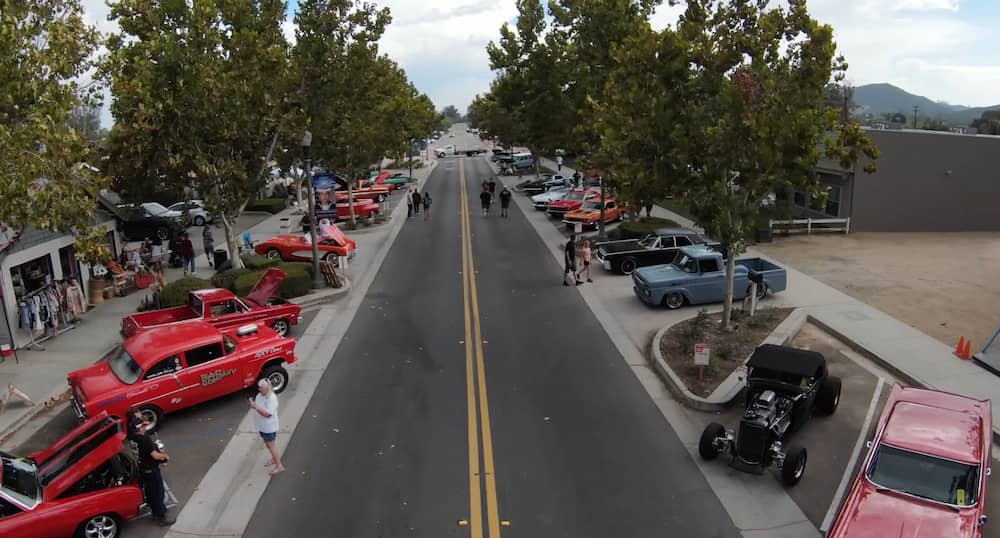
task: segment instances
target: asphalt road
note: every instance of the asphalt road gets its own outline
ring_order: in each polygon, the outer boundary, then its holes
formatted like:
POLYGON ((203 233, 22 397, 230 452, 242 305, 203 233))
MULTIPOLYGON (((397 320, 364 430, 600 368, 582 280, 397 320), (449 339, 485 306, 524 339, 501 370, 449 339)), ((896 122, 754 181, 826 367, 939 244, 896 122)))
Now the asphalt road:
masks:
POLYGON ((509 219, 481 216, 478 202, 479 184, 491 173, 485 159, 444 158, 425 186, 435 199, 430 222, 418 217, 407 222, 389 253, 283 456, 288 472, 271 481, 244 536, 485 537, 509 536, 585 538, 671 536, 736 537, 738 532, 687 453, 574 288, 560 286, 561 271, 515 205, 509 219), (460 184, 463 167, 470 215, 472 273, 463 254, 460 184))

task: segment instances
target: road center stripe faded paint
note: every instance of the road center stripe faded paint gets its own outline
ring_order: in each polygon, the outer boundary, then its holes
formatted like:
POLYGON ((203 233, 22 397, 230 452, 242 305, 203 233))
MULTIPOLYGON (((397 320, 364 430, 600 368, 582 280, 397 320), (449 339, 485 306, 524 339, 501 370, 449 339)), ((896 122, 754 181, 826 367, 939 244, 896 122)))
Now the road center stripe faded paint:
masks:
POLYGON ((501 522, 499 518, 494 461, 483 348, 474 261, 472 251, 470 216, 464 168, 465 159, 459 157, 460 208, 463 254, 463 284, 465 308, 465 334, 467 365, 467 384, 470 425, 469 430, 470 454, 470 504, 471 536, 475 538, 483 536, 480 490, 481 484, 485 486, 487 518, 486 523, 487 537, 499 538, 501 522), (482 473, 479 473, 479 452, 477 428, 481 434, 482 448, 482 473), (477 411, 478 402, 478 424, 473 424, 477 411), (473 330, 471 336, 469 329, 470 319, 473 330), (471 303, 471 317, 468 311, 471 303), (473 350, 476 359, 473 364, 473 350))

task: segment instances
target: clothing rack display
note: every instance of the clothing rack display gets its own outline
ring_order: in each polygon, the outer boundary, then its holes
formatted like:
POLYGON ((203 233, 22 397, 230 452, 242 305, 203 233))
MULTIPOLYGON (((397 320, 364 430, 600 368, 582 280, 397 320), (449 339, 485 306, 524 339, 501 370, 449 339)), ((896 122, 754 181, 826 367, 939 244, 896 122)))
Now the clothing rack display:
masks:
POLYGON ((24 295, 18 300, 18 312, 19 328, 24 331, 31 342, 24 347, 30 349, 45 350, 40 343, 74 328, 79 321, 79 314, 85 312, 87 307, 81 288, 74 279, 68 282, 59 282, 47 284, 40 288, 24 295))

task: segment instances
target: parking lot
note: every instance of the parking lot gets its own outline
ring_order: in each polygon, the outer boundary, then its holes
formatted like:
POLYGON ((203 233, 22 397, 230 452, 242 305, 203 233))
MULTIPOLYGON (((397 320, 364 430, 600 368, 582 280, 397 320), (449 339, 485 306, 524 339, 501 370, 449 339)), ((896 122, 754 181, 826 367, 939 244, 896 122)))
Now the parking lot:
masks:
POLYGON ((973 351, 979 351, 1000 323, 997 307, 1000 302, 1000 281, 997 270, 1000 265, 1000 232, 976 233, 861 233, 846 235, 820 235, 777 237, 773 243, 759 244, 755 248, 861 301, 871 305, 951 346, 955 345, 959 337, 971 338, 973 351))
MULTIPOLYGON (((788 490, 791 497, 814 525, 824 531, 836 514, 839 492, 847 493, 859 464, 868 452, 863 441, 871 439, 885 402, 895 380, 890 374, 855 353, 840 341, 811 324, 806 324, 798 335, 790 342, 790 346, 818 351, 826 357, 830 373, 842 379, 842 397, 837 411, 831 416, 816 416, 791 437, 792 442, 802 444, 808 452, 807 468, 801 482, 788 490), (862 432, 868 410, 875 393, 879 376, 884 380, 866 432, 862 432), (863 433, 857 458, 852 460, 852 454, 863 433)), ((744 408, 740 403, 720 415, 704 413, 704 422, 717 421, 729 427, 736 427, 744 408)), ((987 515, 1000 514, 1000 494, 987 495, 987 515)), ((1000 525, 986 525, 983 537, 1000 537, 1000 525)), ((768 471, 760 480, 779 480, 774 471, 768 471)), ((1000 468, 994 458, 993 467, 1000 468)), ((726 465, 720 458, 719 465, 726 465)))

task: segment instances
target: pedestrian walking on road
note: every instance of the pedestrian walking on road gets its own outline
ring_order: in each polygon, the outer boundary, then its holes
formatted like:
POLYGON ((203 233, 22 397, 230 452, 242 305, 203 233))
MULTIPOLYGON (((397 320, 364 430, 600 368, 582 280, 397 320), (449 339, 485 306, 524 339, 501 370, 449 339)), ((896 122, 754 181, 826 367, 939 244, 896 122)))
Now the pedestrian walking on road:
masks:
POLYGON ((195 255, 193 245, 188 235, 185 231, 181 236, 179 243, 180 251, 184 269, 184 275, 192 274, 196 274, 195 267, 195 255))
POLYGON ((584 240, 582 246, 581 258, 582 260, 582 267, 576 275, 576 279, 578 284, 580 283, 582 274, 586 273, 587 277, 585 282, 593 282, 590 273, 590 268, 592 257, 592 251, 590 245, 589 240, 584 240))
POLYGON ((424 220, 428 221, 430 217, 430 209, 432 202, 431 195, 425 190, 422 197, 422 201, 424 212, 424 220))
POLYGON ((145 499, 151 510, 153 521, 162 526, 168 526, 174 524, 176 519, 168 516, 164 500, 165 490, 162 476, 159 466, 169 461, 169 457, 165 451, 161 450, 147 432, 149 422, 141 419, 130 419, 130 423, 133 429, 130 439, 136 443, 138 456, 138 468, 140 472, 140 480, 145 499))
POLYGON ((509 218, 509 214, 508 209, 512 196, 511 192, 505 185, 499 196, 500 197, 501 211, 501 216, 505 218, 509 218))
POLYGON ((491 196, 488 190, 483 190, 480 195, 481 205, 482 203, 483 216, 488 216, 491 202, 491 196))
POLYGON ((557 171, 561 171, 561 170, 563 163, 563 157, 560 155, 556 157, 557 171))
POLYGON ((488 185, 488 189, 491 199, 491 204, 494 197, 494 195, 496 187, 496 182, 495 178, 491 177, 489 180, 488 185))
POLYGON ((269 474, 274 475, 284 471, 285 469, 281 461, 275 442, 279 427, 278 408, 278 401, 269 381, 261 378, 258 382, 258 393, 254 399, 248 399, 250 408, 254 411, 255 426, 264 442, 265 446, 270 454, 271 458, 265 465, 271 468, 269 474))
POLYGON ((421 197, 418 191, 415 188, 412 195, 412 200, 415 214, 420 214, 421 201, 421 197))
MULTIPOLYGON (((565 265, 564 269, 563 286, 569 286, 570 284, 566 282, 566 277, 569 275, 576 277, 576 250, 575 248, 576 238, 575 234, 572 234, 564 247, 564 261, 565 265)), ((582 283, 580 280, 576 279, 575 282, 577 286, 582 283)))
POLYGON ((645 210, 647 218, 651 216, 651 212, 653 208, 653 204, 654 205, 652 201, 647 200, 644 205, 645 210))
POLYGON ((206 224, 203 228, 202 236, 203 242, 203 246, 208 262, 209 267, 213 267, 214 259, 213 261, 214 247, 214 238, 210 227, 206 224))
POLYGON ((413 216, 414 212, 413 197, 412 197, 414 189, 411 188, 407 191, 406 196, 407 209, 408 213, 407 218, 411 218, 413 216))

